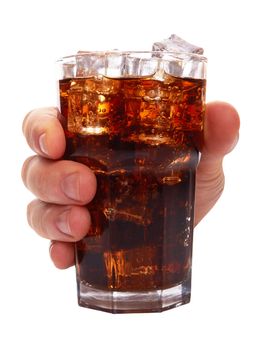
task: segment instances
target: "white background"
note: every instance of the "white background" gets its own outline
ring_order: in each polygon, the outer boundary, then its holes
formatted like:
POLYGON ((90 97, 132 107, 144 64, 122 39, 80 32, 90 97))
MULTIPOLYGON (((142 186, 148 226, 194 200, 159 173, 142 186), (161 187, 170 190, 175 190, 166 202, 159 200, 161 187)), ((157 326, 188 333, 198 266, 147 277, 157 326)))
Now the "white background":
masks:
POLYGON ((1 196, 0 295, 0 349, 91 349, 96 347, 114 349, 159 349, 163 348, 178 349, 264 349, 264 316, 265 312, 264 261, 265 234, 264 225, 264 132, 265 68, 264 13, 262 0, 238 1, 229 0, 215 1, 196 0, 130 1, 80 0, 47 2, 43 1, 3 1, 0 5, 0 127, 1 171, 0 192, 1 196), (48 242, 38 237, 27 225, 25 213, 27 204, 32 198, 31 194, 24 188, 20 179, 20 169, 24 159, 31 154, 22 135, 21 126, 24 115, 33 108, 57 104, 54 62, 60 56, 73 53, 80 49, 150 49, 152 42, 168 37, 172 33, 176 33, 192 43, 203 46, 209 61, 207 100, 225 100, 235 105, 240 113, 242 122, 240 140, 236 150, 227 157, 224 164, 226 173, 226 188, 221 200, 195 231, 194 247, 192 300, 190 304, 159 314, 114 315, 77 307, 74 268, 62 272, 54 268, 48 257, 48 242))

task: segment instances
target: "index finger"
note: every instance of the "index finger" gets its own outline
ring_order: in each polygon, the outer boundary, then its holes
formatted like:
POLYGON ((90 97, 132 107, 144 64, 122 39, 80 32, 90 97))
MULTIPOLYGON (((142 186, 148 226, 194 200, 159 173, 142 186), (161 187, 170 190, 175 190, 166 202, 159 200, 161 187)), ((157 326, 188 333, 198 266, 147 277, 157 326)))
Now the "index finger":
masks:
POLYGON ((32 150, 38 154, 47 158, 53 159, 57 159, 63 156, 65 149, 65 145, 66 145, 64 132, 61 124, 59 120, 61 115, 58 109, 53 107, 36 109, 35 109, 27 114, 24 120, 22 128, 27 141, 32 150))

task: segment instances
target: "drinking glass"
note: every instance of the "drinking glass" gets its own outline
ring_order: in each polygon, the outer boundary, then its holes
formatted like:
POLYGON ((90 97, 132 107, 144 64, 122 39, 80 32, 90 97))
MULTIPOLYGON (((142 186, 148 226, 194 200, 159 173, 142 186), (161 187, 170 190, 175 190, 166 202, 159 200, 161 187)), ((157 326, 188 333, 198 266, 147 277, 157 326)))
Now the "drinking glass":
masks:
POLYGON ((162 311, 190 302, 195 181, 196 169, 199 157, 197 145, 202 133, 205 108, 206 58, 201 55, 182 52, 134 52, 107 51, 103 52, 82 52, 58 60, 60 107, 67 143, 64 159, 84 163, 95 173, 97 181, 97 193, 88 206, 91 217, 91 226, 85 238, 76 243, 76 264, 79 305, 113 313, 162 311))

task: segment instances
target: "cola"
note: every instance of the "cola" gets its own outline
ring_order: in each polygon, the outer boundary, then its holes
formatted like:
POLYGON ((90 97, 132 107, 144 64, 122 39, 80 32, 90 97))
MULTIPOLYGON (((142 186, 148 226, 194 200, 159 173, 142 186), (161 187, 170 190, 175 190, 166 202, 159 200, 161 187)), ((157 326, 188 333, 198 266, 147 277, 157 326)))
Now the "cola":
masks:
POLYGON ((162 81, 153 77, 130 77, 112 78, 101 75, 77 78, 68 78, 60 80, 60 105, 67 142, 66 150, 64 158, 85 164, 95 173, 97 180, 97 192, 92 202, 88 204, 92 224, 85 238, 76 244, 76 263, 80 305, 112 312, 143 311, 160 311, 189 301, 190 291, 194 205, 195 176, 198 159, 197 143, 201 136, 205 106, 205 80, 174 76, 164 73, 162 81), (180 299, 174 299, 171 294, 177 293, 180 287, 180 299))

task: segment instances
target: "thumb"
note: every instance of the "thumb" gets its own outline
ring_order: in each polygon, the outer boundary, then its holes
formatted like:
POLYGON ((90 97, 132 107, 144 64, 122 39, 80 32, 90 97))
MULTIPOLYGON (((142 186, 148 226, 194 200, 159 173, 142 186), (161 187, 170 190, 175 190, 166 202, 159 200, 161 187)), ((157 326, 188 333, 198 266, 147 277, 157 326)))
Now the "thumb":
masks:
POLYGON ((201 159, 197 171, 195 203, 195 224, 197 224, 209 211, 214 205, 222 193, 223 191, 225 181, 222 164, 224 156, 233 150, 238 141, 239 135, 239 129, 240 123, 238 114, 234 107, 227 103, 223 102, 213 102, 208 104, 206 110, 203 145, 201 159))

